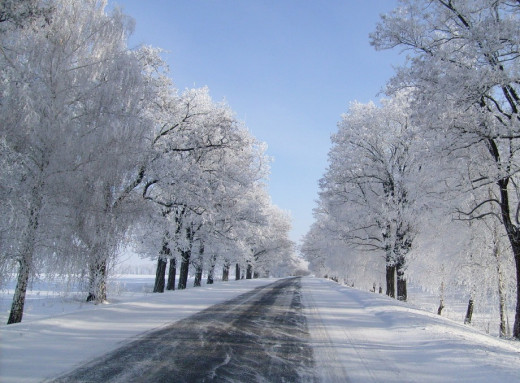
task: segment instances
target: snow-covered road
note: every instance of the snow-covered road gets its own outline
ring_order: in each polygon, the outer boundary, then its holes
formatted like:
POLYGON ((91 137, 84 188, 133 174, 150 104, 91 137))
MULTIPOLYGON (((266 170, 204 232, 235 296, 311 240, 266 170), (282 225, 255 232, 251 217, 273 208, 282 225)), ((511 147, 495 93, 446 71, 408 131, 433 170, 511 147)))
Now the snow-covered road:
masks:
POLYGON ((202 376, 216 381, 279 382, 283 381, 364 382, 520 382, 520 342, 499 340, 471 328, 383 296, 346 287, 324 279, 304 277, 300 279, 232 281, 189 290, 147 295, 131 302, 96 306, 86 310, 0 328, 0 381, 6 383, 38 382, 59 376, 68 377, 65 381, 79 381, 79 369, 109 371, 124 366, 122 374, 90 375, 90 381, 106 381, 111 377, 116 381, 163 381, 162 377, 171 376, 171 381, 202 381, 202 376), (125 363, 111 363, 118 358, 133 358, 130 353, 118 355, 121 350, 133 350, 143 354, 138 347, 149 348, 145 359, 127 359, 125 363), (153 343, 145 344, 154 338, 163 342, 165 347, 156 353, 153 343))

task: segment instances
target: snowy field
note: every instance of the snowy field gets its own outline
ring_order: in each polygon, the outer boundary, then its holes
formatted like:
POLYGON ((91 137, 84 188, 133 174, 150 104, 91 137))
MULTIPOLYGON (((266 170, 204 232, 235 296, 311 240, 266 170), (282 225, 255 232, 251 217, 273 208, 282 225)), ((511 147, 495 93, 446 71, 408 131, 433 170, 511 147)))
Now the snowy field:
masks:
MULTIPOLYGON (((92 308, 94 304, 85 302, 88 293, 84 292, 77 292, 77 286, 69 287, 58 282, 50 283, 42 280, 33 282, 27 292, 25 308, 23 318, 23 322, 27 322, 46 317, 64 314, 74 311, 78 311, 92 308), (61 291, 68 291, 67 293, 59 292, 61 291)), ((107 288, 108 291, 109 303, 121 303, 144 297, 152 293, 154 284, 155 275, 129 275, 121 274, 116 277, 110 279, 107 288)), ((10 281, 6 290, 0 291, 0 326, 6 325, 8 318, 16 280, 10 281)), ((190 281, 189 286, 192 286, 193 281, 190 281)))
MULTIPOLYGON (((303 277, 303 296, 316 363, 317 374, 323 382, 345 381, 345 376, 352 382, 460 382, 520 382, 520 342, 506 341, 487 335, 482 331, 419 309, 410 304, 401 303, 380 295, 352 289, 327 280, 303 277)), ((265 279, 234 281, 161 294, 152 294, 153 276, 121 276, 110 283, 109 305, 84 304, 84 295, 59 296, 52 292, 52 288, 35 285, 28 297, 28 308, 23 323, 0 327, 0 382, 38 382, 73 369, 85 362, 127 343, 130 338, 184 318, 213 304, 225 301, 259 286, 271 283, 274 279, 265 279)), ((2 322, 7 319, 9 294, 5 291, 2 296, 2 322)))

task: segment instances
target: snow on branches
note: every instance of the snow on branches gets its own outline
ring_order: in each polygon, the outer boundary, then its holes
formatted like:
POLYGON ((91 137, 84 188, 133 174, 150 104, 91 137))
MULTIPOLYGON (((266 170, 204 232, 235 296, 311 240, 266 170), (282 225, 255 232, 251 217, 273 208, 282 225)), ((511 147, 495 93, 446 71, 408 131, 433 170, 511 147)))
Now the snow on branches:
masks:
POLYGON ((105 301, 107 276, 123 245, 133 243, 147 257, 163 260, 181 258, 191 265, 185 256, 193 247, 197 256, 197 272, 201 265, 227 267, 233 262, 266 274, 292 252, 292 243, 288 242, 289 219, 272 206, 265 189, 268 161, 264 153, 265 149, 234 116, 228 105, 212 101, 208 89, 189 89, 181 93, 174 89, 158 49, 145 46, 132 50, 126 46, 134 21, 117 9, 107 14, 104 0, 50 0, 43 2, 32 1, 2 2, 0 9, 0 111, 3 117, 0 159, 0 171, 3 220, 0 227, 0 269, 2 279, 15 269, 19 274, 9 323, 21 322, 28 279, 39 273, 63 275, 87 280, 88 300, 105 301))

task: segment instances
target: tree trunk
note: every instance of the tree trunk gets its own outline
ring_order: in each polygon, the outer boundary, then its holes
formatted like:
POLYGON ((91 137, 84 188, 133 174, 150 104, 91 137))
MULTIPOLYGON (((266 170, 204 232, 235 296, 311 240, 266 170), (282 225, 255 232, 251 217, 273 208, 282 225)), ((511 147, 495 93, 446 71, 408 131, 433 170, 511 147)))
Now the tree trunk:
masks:
POLYGON ((190 256, 191 252, 188 250, 186 251, 182 251, 181 254, 181 262, 179 278, 178 287, 179 290, 185 289, 187 285, 188 273, 189 268, 190 256))
POLYGON ((252 265, 250 264, 247 265, 246 274, 246 279, 251 279, 252 277, 252 265))
MULTIPOLYGON (((396 268, 395 261, 390 245, 385 245, 386 261, 386 295, 390 297, 395 298, 395 278, 396 268)), ((390 233, 390 227, 387 227, 386 234, 383 234, 383 237, 386 243, 389 241, 388 236, 389 231, 390 233)))
MULTIPOLYGON (((510 207, 508 189, 509 177, 498 181, 497 183, 500 190, 500 204, 502 223, 504 226, 514 255, 516 271, 516 304, 515 319, 513 327, 513 337, 520 340, 520 231, 512 222, 510 214, 510 207)), ((500 163, 497 145, 491 138, 488 142, 488 148, 490 149, 490 153, 494 156, 497 163, 500 163)))
POLYGON ((193 232, 191 228, 186 228, 186 238, 188 241, 188 248, 181 251, 181 264, 179 277, 178 288, 180 290, 185 289, 187 285, 188 274, 191 255, 193 244, 193 232))
POLYGON ((408 232, 405 226, 399 224, 396 235, 396 240, 394 246, 394 254, 395 264, 397 279, 397 299, 401 301, 407 301, 407 283, 405 274, 406 266, 406 256, 410 250, 412 243, 411 238, 408 238, 408 232))
POLYGON ((513 337, 520 340, 520 232, 514 227, 514 233, 512 234, 507 233, 511 243, 515 261, 516 273, 516 292, 517 290, 516 299, 516 304, 515 319, 513 327, 513 337))
POLYGON ((163 293, 165 286, 165 275, 167 263, 167 259, 171 254, 168 241, 168 233, 166 233, 164 237, 161 251, 158 260, 156 275, 154 290, 153 292, 163 293))
POLYGON ((509 336, 509 330, 507 324, 506 301, 506 289, 504 277, 501 269, 499 264, 497 264, 498 280, 499 305, 500 324, 499 329, 499 337, 505 337, 509 336))
POLYGON ((93 301, 96 303, 100 303, 106 301, 106 287, 107 269, 107 265, 106 261, 103 257, 98 254, 98 257, 94 256, 93 264, 90 265, 89 270, 90 275, 89 280, 89 294, 87 298, 87 302, 93 301))
POLYGON ((223 266, 223 270, 222 281, 228 281, 229 279, 229 270, 230 266, 228 262, 226 261, 223 266))
POLYGON ((391 265, 387 264, 386 267, 386 295, 395 298, 395 273, 396 269, 395 265, 391 265))
POLYGON ((216 255, 213 255, 211 258, 210 269, 209 267, 207 279, 207 284, 213 284, 214 280, 214 273, 216 261, 216 255))
POLYGON ((24 257, 19 261, 19 268, 16 288, 12 303, 11 309, 7 324, 18 323, 22 321, 27 287, 30 273, 30 257, 24 257))
POLYGON ((235 272, 235 280, 240 280, 240 276, 241 272, 240 267, 238 263, 236 263, 235 272))
POLYGON ((166 289, 169 290, 175 290, 176 267, 176 259, 171 257, 170 261, 168 275, 168 279, 166 289))
POLYGON ((507 337, 509 334, 509 330, 507 324, 506 301, 506 285, 501 265, 501 256, 499 237, 498 230, 495 225, 493 232, 493 255, 496 261, 496 268, 498 285, 499 305, 499 314, 500 318, 499 331, 499 337, 507 337))
POLYGON ((441 282, 440 291, 440 303, 438 309, 437 314, 440 315, 442 314, 442 310, 443 310, 445 306, 444 305, 444 282, 441 282))
POLYGON ((165 273, 166 269, 167 261, 165 258, 159 257, 157 263, 156 275, 155 280, 154 288, 153 292, 156 293, 163 293, 165 288, 165 273))
POLYGON ((194 263, 195 265, 196 270, 194 283, 194 287, 199 287, 201 286, 203 267, 203 266, 204 244, 203 246, 202 242, 199 249, 199 252, 198 257, 194 263))
POLYGON ((259 277, 259 273, 256 271, 254 271, 253 274, 253 279, 258 279, 259 277))
POLYGON ((19 261, 19 268, 16 287, 7 324, 20 323, 22 320, 28 283, 31 270, 36 241, 36 236, 39 225, 39 220, 42 203, 41 189, 45 183, 41 182, 33 188, 31 195, 33 204, 29 211, 29 218, 26 235, 24 237, 24 242, 19 261))
POLYGON ((474 306, 474 302, 472 298, 470 298, 468 304, 466 315, 464 322, 464 324, 471 324, 473 311, 474 306))
POLYGON ((407 299, 407 283, 403 268, 402 268, 400 264, 396 269, 397 277, 397 299, 401 301, 406 301, 407 299))
POLYGON ((442 312, 445 306, 444 307, 444 302, 442 298, 441 297, 440 302, 437 313, 438 315, 442 315, 442 312))
POLYGON ((196 269, 194 283, 194 287, 200 287, 201 285, 202 275, 203 269, 201 264, 200 264, 196 266, 196 269))
POLYGON ((515 259, 516 271, 516 288, 517 292, 516 301, 516 306, 515 319, 513 327, 513 337, 520 340, 520 241, 516 242, 516 246, 513 249, 515 259))
MULTIPOLYGON (((502 288, 499 288, 499 312, 500 316, 499 335, 501 337, 508 337, 509 335, 509 331, 507 323, 506 302, 506 300, 504 288, 506 286, 502 286, 502 288)), ((504 282, 499 281, 499 284, 504 282)))

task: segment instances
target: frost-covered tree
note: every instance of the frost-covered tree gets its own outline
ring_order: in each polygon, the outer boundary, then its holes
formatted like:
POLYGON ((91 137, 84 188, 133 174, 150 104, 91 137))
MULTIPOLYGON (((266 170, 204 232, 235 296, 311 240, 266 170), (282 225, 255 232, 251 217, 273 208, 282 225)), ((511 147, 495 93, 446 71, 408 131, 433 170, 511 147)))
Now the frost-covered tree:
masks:
POLYGON ((235 117, 228 106, 211 100, 207 88, 179 91, 174 89, 158 50, 144 46, 134 50, 127 49, 127 40, 134 22, 117 9, 108 14, 104 0, 13 0, 0 3, 0 111, 3 117, 0 141, 0 213, 4 219, 0 223, 0 283, 17 267, 18 279, 9 324, 22 319, 25 294, 30 276, 42 272, 88 277, 88 300, 105 301, 108 269, 124 239, 130 238, 159 257, 158 282, 164 282, 166 261, 170 259, 169 288, 174 284, 176 261, 180 260, 181 280, 185 287, 190 261, 195 261, 199 281, 204 267, 208 269, 208 280, 212 280, 215 267, 219 263, 229 270, 230 261, 245 262, 253 245, 270 254, 262 264, 271 265, 278 255, 266 249, 266 233, 274 227, 278 228, 273 244, 286 241, 288 223, 271 212, 269 202, 258 203, 254 190, 264 189, 267 170, 264 148, 235 117), (264 217, 256 223, 256 215, 264 217))
POLYGON ((29 25, 37 19, 42 19, 39 21, 49 21, 48 19, 51 15, 51 9, 49 5, 52 3, 39 0, 3 0, 0 4, 0 33, 11 28, 18 28, 29 25))
POLYGON ((258 232, 246 242, 251 249, 250 257, 246 260, 248 268, 251 267, 254 276, 268 276, 272 270, 275 270, 278 265, 291 257, 294 252, 294 244, 289 239, 289 232, 291 228, 290 218, 287 213, 272 204, 265 205, 264 212, 266 219, 266 224, 261 226, 258 232))
POLYGON ((433 1, 417 0, 402 0, 398 9, 383 17, 372 37, 373 44, 379 49, 399 47, 409 50, 412 54, 407 64, 397 70, 396 75, 389 85, 389 92, 405 87, 411 88, 414 95, 413 109, 417 112, 415 118, 431 131, 438 133, 437 138, 443 145, 444 153, 466 163, 472 186, 466 192, 494 185, 495 190, 491 197, 486 193, 468 209, 464 211, 466 218, 475 219, 492 216, 502 224, 509 240, 516 266, 517 305, 513 336, 520 339, 520 238, 518 172, 520 163, 518 154, 520 118, 519 73, 520 58, 518 54, 518 46, 520 39, 520 6, 518 2, 503 0, 437 0, 433 1), (495 212, 493 206, 497 206, 499 213, 495 212))
MULTIPOLYGON (((17 216, 16 232, 9 235, 10 241, 7 245, 12 256, 19 264, 18 281, 9 323, 19 322, 22 317, 25 292, 30 274, 35 272, 38 260, 45 254, 65 260, 70 259, 70 248, 84 249, 92 253, 78 257, 98 274, 101 261, 91 261, 110 251, 106 244, 114 239, 112 230, 118 227, 115 211, 121 201, 120 194, 139 157, 139 149, 150 127, 146 117, 141 116, 143 96, 147 96, 146 83, 142 74, 144 66, 141 53, 128 52, 126 40, 133 24, 117 10, 108 16, 104 10, 104 2, 89 0, 74 2, 58 0, 48 3, 52 6, 51 22, 37 28, 19 28, 3 35, 2 75, 2 115, 6 116, 2 129, 6 159, 11 164, 13 157, 20 172, 19 177, 8 177, 6 202, 17 216)), ((12 169, 1 169, 7 171, 7 175, 12 174, 12 169)))
POLYGON ((315 221, 304 237, 301 247, 301 252, 309 263, 309 270, 320 276, 332 278, 342 281, 350 286, 354 286, 368 290, 373 288, 375 282, 378 290, 385 284, 385 256, 377 256, 370 252, 358 248, 342 238, 341 233, 334 222, 325 211, 319 207, 314 210, 315 221))
POLYGON ((386 262, 386 273, 387 295, 395 296, 395 277, 397 273, 397 297, 406 301, 407 294, 405 273, 407 255, 410 250, 417 231, 417 211, 421 206, 418 198, 420 174, 417 156, 419 144, 414 127, 409 123, 406 94, 401 94, 394 98, 382 101, 382 108, 372 103, 367 104, 353 103, 349 111, 338 125, 338 131, 332 138, 333 146, 329 153, 329 168, 320 182, 320 202, 321 214, 327 214, 328 231, 351 247, 383 254, 386 262))
MULTIPOLYGON (((267 173, 267 160, 264 153, 265 147, 254 139, 244 126, 235 119, 231 110, 227 105, 212 102, 207 89, 187 90, 178 98, 170 96, 171 102, 167 103, 153 147, 154 155, 146 169, 143 185, 143 197, 160 207, 167 218, 162 241, 171 251, 165 257, 164 246, 160 248, 157 273, 158 279, 164 279, 167 258, 171 259, 171 266, 179 257, 180 263, 179 288, 185 288, 190 263, 196 270, 196 284, 200 283, 203 268, 208 269, 208 280, 212 281, 215 267, 219 261, 225 267, 229 268, 231 255, 218 253, 218 249, 234 247, 252 234, 242 229, 255 222, 255 215, 262 216, 266 211, 267 201, 255 202, 255 195, 252 191, 261 189, 267 173)), ((280 231, 280 235, 287 235, 287 231, 280 231)), ((157 286, 163 286, 162 281, 158 281, 157 286)))

